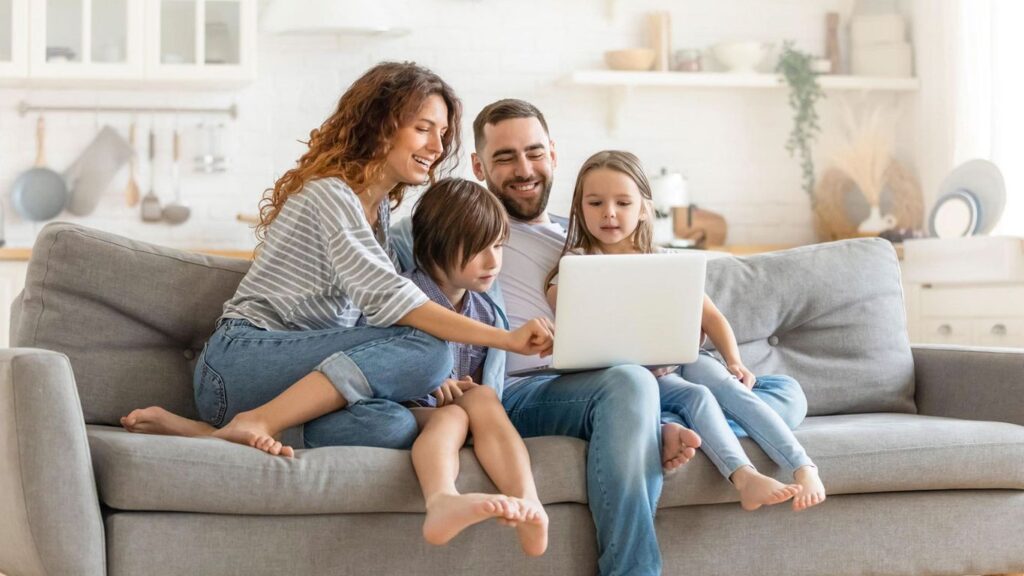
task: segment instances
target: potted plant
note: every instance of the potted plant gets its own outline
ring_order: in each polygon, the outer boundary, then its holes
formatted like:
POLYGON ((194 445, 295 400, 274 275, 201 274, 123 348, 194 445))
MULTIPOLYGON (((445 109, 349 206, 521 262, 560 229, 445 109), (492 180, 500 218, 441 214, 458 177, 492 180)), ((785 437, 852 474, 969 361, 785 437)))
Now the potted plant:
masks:
POLYGON ((813 206, 815 202, 814 194, 815 174, 811 145, 820 131, 816 106, 817 101, 825 97, 811 64, 815 58, 811 55, 796 49, 792 41, 786 41, 775 68, 789 86, 790 90, 788 101, 793 113, 793 127, 786 143, 786 149, 792 156, 799 152, 801 163, 803 182, 803 188, 810 198, 813 206))

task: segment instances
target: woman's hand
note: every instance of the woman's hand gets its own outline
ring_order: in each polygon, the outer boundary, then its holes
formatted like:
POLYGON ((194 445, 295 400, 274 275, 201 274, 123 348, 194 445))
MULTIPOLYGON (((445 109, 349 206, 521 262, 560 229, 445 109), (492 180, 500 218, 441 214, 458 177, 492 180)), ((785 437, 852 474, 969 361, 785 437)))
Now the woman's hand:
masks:
POLYGON ((516 330, 508 333, 508 338, 506 350, 528 356, 538 354, 543 357, 550 356, 553 346, 554 328, 549 320, 545 318, 536 318, 529 321, 516 330))
POLYGON ((744 384, 748 389, 752 389, 756 382, 756 376, 741 363, 737 362, 738 363, 728 364, 728 371, 744 384))
POLYGON ((474 380, 468 375, 459 380, 446 379, 442 385, 430 394, 437 400, 436 407, 440 407, 454 403, 456 399, 462 396, 466 391, 475 386, 480 385, 472 381, 474 380))
POLYGON ((679 369, 679 366, 666 366, 662 367, 649 369, 655 377, 655 378, 659 378, 666 375, 674 372, 679 369))

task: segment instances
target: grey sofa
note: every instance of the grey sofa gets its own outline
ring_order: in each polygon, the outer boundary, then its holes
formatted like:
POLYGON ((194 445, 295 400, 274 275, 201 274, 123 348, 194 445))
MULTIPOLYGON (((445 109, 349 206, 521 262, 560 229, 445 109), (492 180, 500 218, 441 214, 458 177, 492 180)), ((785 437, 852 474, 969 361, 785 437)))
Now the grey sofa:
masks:
MULTIPOLYGON (((194 362, 222 307, 247 269, 248 262, 167 249, 68 224, 50 224, 39 234, 24 290, 14 306, 13 347, 0 352, 0 571, 12 576, 46 575, 279 574, 592 574, 596 572, 594 531, 586 504, 584 441, 561 437, 527 439, 540 494, 551 517, 551 547, 540 560, 523 557, 508 529, 490 522, 470 529, 446 548, 432 548, 421 539, 422 501, 407 452, 353 446, 307 450, 288 460, 222 441, 128 434, 117 427, 118 418, 134 408, 156 404, 194 418, 191 379, 194 362)), ((888 242, 859 239, 740 259, 726 258, 710 261, 708 291, 735 325, 745 359, 754 371, 791 373, 805 386, 810 415, 796 433, 820 467, 831 494, 823 505, 799 514, 782 505, 748 514, 703 454, 667 478, 656 521, 667 574, 734 575, 967 574, 1024 572, 1024 351, 911 347, 907 340, 897 258, 888 242)), ((494 490, 470 451, 463 451, 460 489, 494 490)), ((754 444, 743 441, 757 466, 771 474, 780 472, 754 444)))

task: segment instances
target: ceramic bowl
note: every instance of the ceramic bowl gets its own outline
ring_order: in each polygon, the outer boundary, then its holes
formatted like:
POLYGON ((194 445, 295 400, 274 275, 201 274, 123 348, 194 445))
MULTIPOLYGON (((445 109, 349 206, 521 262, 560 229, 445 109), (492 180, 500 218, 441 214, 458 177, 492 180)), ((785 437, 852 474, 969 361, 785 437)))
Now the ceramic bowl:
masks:
POLYGON ((711 49, 713 56, 730 72, 754 73, 767 53, 767 45, 761 42, 753 41, 746 41, 742 42, 727 42, 714 45, 711 49))
POLYGON ((656 55, 654 49, 642 48, 631 48, 629 49, 613 50, 605 52, 604 56, 606 63, 610 69, 624 71, 641 71, 650 70, 655 61, 656 55))

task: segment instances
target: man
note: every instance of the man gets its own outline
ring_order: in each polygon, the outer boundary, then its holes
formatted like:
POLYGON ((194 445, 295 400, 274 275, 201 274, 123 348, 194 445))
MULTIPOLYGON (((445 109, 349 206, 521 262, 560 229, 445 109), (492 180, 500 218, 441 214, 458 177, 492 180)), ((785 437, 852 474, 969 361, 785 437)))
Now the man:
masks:
MULTIPOLYGON (((662 462, 673 455, 687 461, 693 453, 686 436, 671 442, 680 449, 677 456, 662 450, 660 403, 657 382, 651 372, 639 366, 623 366, 572 375, 506 379, 503 404, 522 437, 565 434, 589 441, 587 467, 588 501, 597 531, 600 573, 607 576, 622 574, 661 574, 661 559, 654 528, 654 514, 663 483, 662 462)), ((499 281, 512 329, 537 316, 555 319, 542 290, 546 274, 555 266, 565 240, 565 220, 551 217, 546 210, 558 157, 542 113, 529 103, 510 99, 496 102, 484 108, 474 121, 475 151, 472 155, 473 172, 503 203, 511 218, 511 233, 504 250, 504 262, 499 281)), ((761 395, 793 427, 803 419, 807 404, 800 389, 782 385, 761 395)), ((539 363, 539 358, 508 354, 507 370, 512 371, 539 363)))

